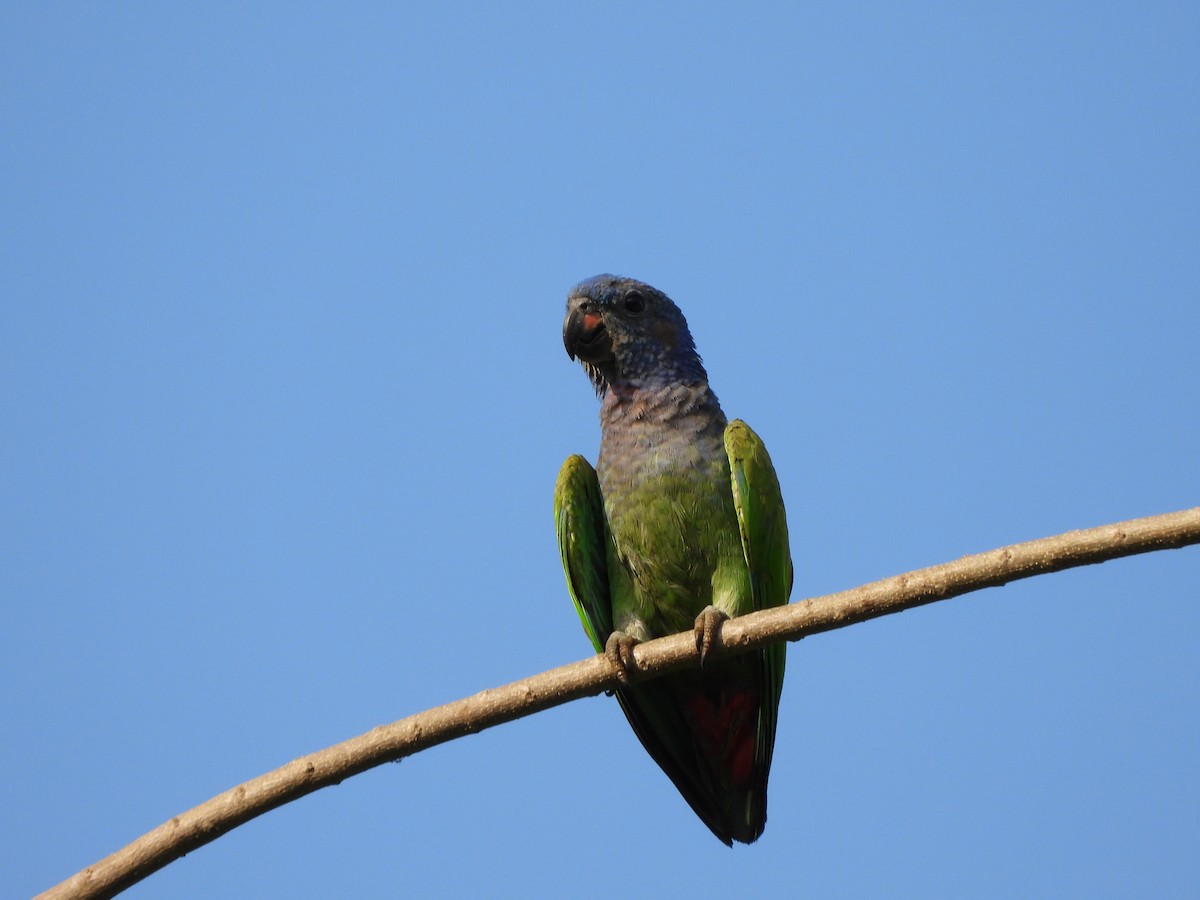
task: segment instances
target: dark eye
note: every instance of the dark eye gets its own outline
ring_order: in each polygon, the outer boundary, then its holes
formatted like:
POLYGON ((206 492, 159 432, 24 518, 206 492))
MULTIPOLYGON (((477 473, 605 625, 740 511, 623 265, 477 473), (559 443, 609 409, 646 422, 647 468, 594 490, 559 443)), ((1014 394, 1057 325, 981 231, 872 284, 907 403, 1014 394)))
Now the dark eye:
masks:
POLYGON ((645 299, 641 293, 635 290, 625 295, 623 302, 624 308, 627 312, 635 314, 640 313, 645 309, 645 299))

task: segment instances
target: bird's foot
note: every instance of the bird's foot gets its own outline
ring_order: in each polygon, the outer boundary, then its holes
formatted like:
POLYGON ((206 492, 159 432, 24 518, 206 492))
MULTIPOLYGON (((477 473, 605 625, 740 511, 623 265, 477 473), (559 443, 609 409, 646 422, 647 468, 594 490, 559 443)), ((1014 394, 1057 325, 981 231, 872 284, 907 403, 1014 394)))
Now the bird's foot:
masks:
POLYGON ((727 614, 716 607, 710 605, 697 616, 694 627, 696 646, 700 653, 701 668, 703 666, 708 653, 718 639, 722 623, 729 618, 727 614))
POLYGON ((630 670, 636 670, 636 665, 633 655, 633 648, 640 642, 623 631, 616 631, 611 634, 606 642, 604 654, 615 670, 618 678, 622 685, 627 687, 631 685, 630 670))

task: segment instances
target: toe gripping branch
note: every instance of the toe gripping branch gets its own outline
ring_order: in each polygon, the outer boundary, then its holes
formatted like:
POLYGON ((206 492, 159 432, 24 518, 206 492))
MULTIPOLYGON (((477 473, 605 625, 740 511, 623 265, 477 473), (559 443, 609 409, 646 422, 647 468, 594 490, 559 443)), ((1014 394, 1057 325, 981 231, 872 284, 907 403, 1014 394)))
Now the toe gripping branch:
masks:
POLYGON ((707 655, 712 648, 719 644, 721 627, 724 621, 728 619, 728 615, 714 606, 709 606, 698 615, 694 624, 696 646, 700 653, 700 663, 703 668, 707 655))

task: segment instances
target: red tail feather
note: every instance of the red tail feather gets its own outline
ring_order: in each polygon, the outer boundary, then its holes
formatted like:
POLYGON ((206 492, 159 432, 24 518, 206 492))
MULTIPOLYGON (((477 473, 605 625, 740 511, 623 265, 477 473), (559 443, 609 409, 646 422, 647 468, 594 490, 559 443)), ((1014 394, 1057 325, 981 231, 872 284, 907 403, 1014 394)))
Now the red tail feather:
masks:
POLYGON ((687 719, 704 756, 713 762, 715 771, 733 787, 746 788, 751 782, 755 752, 757 724, 758 698, 752 691, 745 689, 728 689, 714 702, 707 694, 697 691, 688 698, 687 719))

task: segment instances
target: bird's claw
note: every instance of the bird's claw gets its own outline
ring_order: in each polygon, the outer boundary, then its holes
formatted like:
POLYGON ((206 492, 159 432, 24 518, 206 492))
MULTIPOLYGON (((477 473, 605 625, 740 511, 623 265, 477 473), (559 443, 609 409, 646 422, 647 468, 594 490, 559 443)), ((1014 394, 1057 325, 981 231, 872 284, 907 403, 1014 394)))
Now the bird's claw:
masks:
POLYGON ((708 606, 696 618, 694 628, 696 646, 700 654, 700 663, 703 668, 707 655, 719 638, 721 624, 730 617, 715 606, 708 606))
POLYGON ((612 633, 606 642, 604 654, 616 672, 618 679, 622 685, 627 687, 633 684, 630 675, 630 670, 636 670, 636 665, 633 655, 633 649, 639 642, 629 635, 620 631, 612 633))

